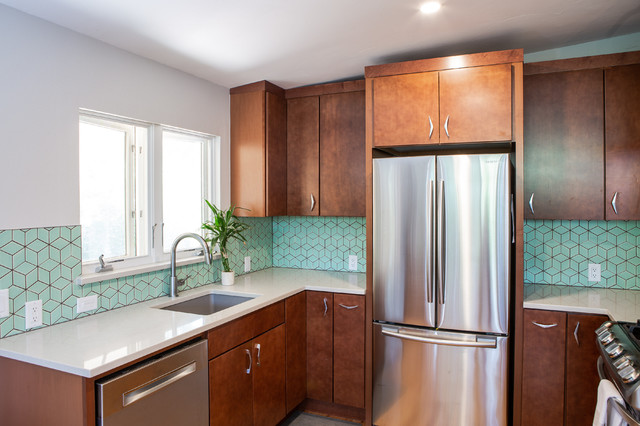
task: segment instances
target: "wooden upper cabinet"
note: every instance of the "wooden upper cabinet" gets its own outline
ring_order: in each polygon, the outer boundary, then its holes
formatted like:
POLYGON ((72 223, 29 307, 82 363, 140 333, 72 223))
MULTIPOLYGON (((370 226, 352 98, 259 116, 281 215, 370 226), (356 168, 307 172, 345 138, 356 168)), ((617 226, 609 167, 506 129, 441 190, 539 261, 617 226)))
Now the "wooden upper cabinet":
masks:
POLYGON ((440 71, 440 142, 445 143, 490 142, 512 141, 512 73, 510 64, 496 65, 440 71))
POLYGON ((524 77, 524 170, 525 219, 604 220, 604 142, 603 71, 599 69, 585 70, 529 75, 524 77))
POLYGON ((320 97, 320 215, 325 216, 365 216, 365 198, 366 192, 365 169, 365 97, 363 91, 357 91, 324 95, 320 97))
POLYGON ((372 82, 373 98, 373 146, 386 146, 419 145, 439 142, 439 128, 438 73, 434 72, 419 73, 389 76, 374 78, 372 82))
POLYGON ((605 70, 606 153, 606 220, 640 220, 640 65, 635 65, 614 67, 605 70), (613 207, 614 196, 617 214, 613 207))
POLYGON ((248 210, 236 210, 237 216, 265 217, 286 214, 286 103, 284 97, 284 90, 270 83, 265 81, 230 89, 230 146, 231 204, 248 210))
POLYGON ((319 216, 320 202, 319 191, 320 187, 319 178, 319 118, 320 102, 317 96, 291 99, 287 100, 287 203, 287 215, 294 216, 319 216))

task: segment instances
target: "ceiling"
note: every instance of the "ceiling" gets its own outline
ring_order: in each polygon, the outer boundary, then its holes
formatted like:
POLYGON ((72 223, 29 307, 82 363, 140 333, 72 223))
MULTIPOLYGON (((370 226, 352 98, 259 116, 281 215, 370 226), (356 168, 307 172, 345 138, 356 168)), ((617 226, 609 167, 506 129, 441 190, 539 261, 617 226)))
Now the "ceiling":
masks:
POLYGON ((638 32, 640 28, 640 1, 634 0, 442 0, 442 8, 434 15, 425 15, 419 12, 420 0, 100 0, 0 0, 3 4, 226 87, 232 87, 265 79, 286 88, 347 79, 363 75, 365 66, 398 61, 485 51, 522 48, 528 53, 638 32))

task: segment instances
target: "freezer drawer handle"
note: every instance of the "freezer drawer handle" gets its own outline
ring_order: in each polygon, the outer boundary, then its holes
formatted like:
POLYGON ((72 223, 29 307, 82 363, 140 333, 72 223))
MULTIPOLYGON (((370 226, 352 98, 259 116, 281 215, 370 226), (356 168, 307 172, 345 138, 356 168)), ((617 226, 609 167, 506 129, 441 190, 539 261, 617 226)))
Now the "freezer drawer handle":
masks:
POLYGON ((539 327, 544 328, 552 328, 557 326, 558 325, 557 323, 549 324, 543 324, 533 321, 532 320, 532 324, 533 324, 539 327))
POLYGON ((497 343, 495 338, 487 338, 477 337, 478 341, 466 341, 452 340, 440 338, 422 337, 414 335, 391 331, 383 328, 382 330, 382 334, 388 336, 425 343, 429 343, 441 345, 464 347, 487 348, 497 348, 497 343))
POLYGON ((343 304, 339 304, 340 307, 350 310, 355 309, 359 307, 359 305, 348 306, 343 304))
POLYGON ((195 361, 168 373, 157 379, 145 385, 133 390, 123 393, 123 408, 159 390, 193 373, 197 370, 195 361))

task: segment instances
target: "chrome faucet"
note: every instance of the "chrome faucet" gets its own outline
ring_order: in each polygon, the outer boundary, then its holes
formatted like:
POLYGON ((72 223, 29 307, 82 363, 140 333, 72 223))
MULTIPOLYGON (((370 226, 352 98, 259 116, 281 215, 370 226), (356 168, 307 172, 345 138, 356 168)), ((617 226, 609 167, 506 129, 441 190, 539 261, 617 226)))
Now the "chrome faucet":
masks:
POLYGON ((211 256, 209 248, 207 244, 203 238, 199 235, 194 233, 185 233, 180 235, 176 238, 172 244, 171 249, 171 268, 170 291, 170 297, 178 297, 178 285, 185 281, 183 280, 178 280, 176 276, 176 251, 178 243, 183 239, 189 237, 193 238, 200 242, 204 252, 205 259, 207 264, 211 265, 211 256))

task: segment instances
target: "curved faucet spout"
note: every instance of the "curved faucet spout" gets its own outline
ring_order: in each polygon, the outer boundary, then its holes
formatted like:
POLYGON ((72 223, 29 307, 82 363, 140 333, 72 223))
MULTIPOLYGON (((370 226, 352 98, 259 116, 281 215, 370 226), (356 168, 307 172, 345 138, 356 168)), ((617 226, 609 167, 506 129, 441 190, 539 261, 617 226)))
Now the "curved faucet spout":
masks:
POLYGON ((188 237, 196 239, 201 245, 203 249, 205 258, 207 264, 211 265, 211 256, 210 251, 208 245, 204 239, 200 235, 193 233, 185 233, 180 235, 176 238, 172 244, 171 249, 171 267, 170 290, 170 297, 178 297, 178 281, 176 275, 176 252, 178 244, 183 239, 188 237))

